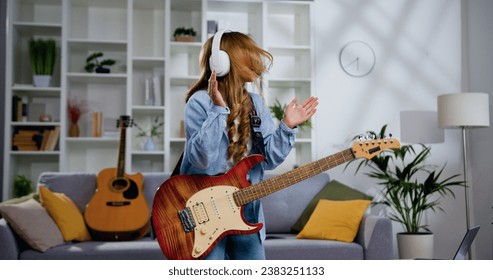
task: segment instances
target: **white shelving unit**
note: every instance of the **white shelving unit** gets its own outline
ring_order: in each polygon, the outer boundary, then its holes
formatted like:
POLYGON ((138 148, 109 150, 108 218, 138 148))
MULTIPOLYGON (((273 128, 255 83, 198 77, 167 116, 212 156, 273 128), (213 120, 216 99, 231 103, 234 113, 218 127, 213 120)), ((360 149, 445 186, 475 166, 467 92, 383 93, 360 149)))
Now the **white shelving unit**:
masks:
MULTIPOLYGON (((168 172, 172 170, 183 149, 185 140, 181 131, 186 90, 197 80, 200 73, 198 62, 202 44, 211 35, 207 29, 207 21, 216 21, 219 27, 251 34, 258 44, 274 54, 274 67, 263 79, 265 100, 271 105, 276 99, 286 104, 295 96, 304 99, 313 95, 313 37, 311 32, 312 6, 311 1, 207 0, 8 0, 8 22, 6 88, 6 118, 3 198, 11 198, 13 177, 18 174, 28 176, 34 182, 42 171, 83 172, 97 172, 103 168, 116 166, 119 135, 115 121, 122 115, 130 115, 139 126, 145 128, 156 118, 164 123, 154 151, 143 151, 143 138, 137 136, 139 131, 135 126, 127 130, 126 155, 126 172, 168 172), (32 76, 27 47, 29 38, 48 37, 57 41, 58 54, 52 88, 37 88, 32 85, 32 76), (60 126, 59 142, 55 151, 16 151, 12 149, 13 131, 27 127, 49 127, 60 126), (41 103, 46 113, 52 117, 52 122, 39 122, 36 116, 28 116, 28 121, 12 121, 12 96, 23 97, 28 100, 28 105, 41 103), (69 137, 68 130, 70 125, 66 109, 69 98, 86 99, 90 109, 78 122, 81 132, 79 137, 69 137), (87 55, 99 51, 104 52, 104 57, 117 60, 109 74, 85 73, 84 66, 87 55), (198 33, 193 43, 174 42, 173 31, 181 26, 194 28, 198 33), (103 125, 107 133, 100 137, 91 137, 91 112, 103 112, 103 125), (158 84, 161 93, 152 105, 146 104, 145 95, 146 81, 158 84)), ((276 172, 286 171, 297 165, 308 163, 314 158, 314 138, 310 129, 299 133, 295 151, 276 172)))

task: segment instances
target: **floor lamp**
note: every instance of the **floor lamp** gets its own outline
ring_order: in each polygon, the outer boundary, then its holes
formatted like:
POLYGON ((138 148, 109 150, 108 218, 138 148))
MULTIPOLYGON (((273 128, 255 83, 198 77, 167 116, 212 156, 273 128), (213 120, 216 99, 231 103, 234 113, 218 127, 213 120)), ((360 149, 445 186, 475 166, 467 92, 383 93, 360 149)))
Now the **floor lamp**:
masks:
MULTIPOLYGON (((465 194, 466 221, 467 229, 470 229, 470 213, 468 191, 469 193, 469 186, 467 174, 467 153, 466 128, 481 127, 489 127, 490 123, 489 110, 489 95, 486 93, 457 93, 455 94, 447 94, 438 96, 438 122, 440 127, 447 128, 461 128, 462 132, 463 156, 464 180, 468 187, 464 188, 465 194)), ((468 253, 469 259, 472 259, 470 248, 468 253)))

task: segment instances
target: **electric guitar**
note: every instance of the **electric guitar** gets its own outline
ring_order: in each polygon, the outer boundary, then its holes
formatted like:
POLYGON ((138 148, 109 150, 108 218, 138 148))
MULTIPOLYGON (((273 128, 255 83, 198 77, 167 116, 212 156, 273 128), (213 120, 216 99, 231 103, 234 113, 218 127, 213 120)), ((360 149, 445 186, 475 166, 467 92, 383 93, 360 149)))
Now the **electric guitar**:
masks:
POLYGON ((121 116, 118 122, 118 126, 120 129, 120 138, 117 168, 107 168, 100 171, 97 177, 97 190, 87 205, 84 215, 85 220, 94 240, 100 240, 121 241, 138 239, 147 233, 150 227, 150 215, 148 205, 143 193, 143 175, 139 173, 131 175, 125 173, 125 156, 126 128, 132 125, 133 121, 129 116, 121 116))
POLYGON ((386 149, 396 148, 400 147, 399 140, 391 138, 370 140, 356 140, 351 148, 300 167, 250 186, 246 176, 250 169, 265 158, 260 155, 252 155, 243 159, 225 174, 215 176, 195 175, 179 175, 171 177, 158 188, 154 198, 152 210, 152 223, 160 247, 167 259, 203 259, 223 237, 232 234, 250 234, 258 232, 262 227, 262 223, 250 224, 243 217, 243 205, 302 181, 355 158, 364 158, 369 159, 386 149))

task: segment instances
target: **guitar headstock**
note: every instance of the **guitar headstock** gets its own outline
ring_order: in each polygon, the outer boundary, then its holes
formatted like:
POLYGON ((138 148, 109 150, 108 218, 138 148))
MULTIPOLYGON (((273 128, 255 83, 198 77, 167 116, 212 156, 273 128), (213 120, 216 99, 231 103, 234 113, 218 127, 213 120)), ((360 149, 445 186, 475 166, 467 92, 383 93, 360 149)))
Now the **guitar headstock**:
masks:
POLYGON ((354 154, 355 158, 363 158, 370 159, 387 149, 395 149, 400 148, 400 143, 397 139, 390 137, 374 139, 360 139, 355 141, 352 147, 352 150, 354 154))
POLYGON ((118 128, 122 128, 131 127, 133 124, 133 120, 130 116, 126 115, 122 115, 118 121, 117 119, 117 126, 118 128))

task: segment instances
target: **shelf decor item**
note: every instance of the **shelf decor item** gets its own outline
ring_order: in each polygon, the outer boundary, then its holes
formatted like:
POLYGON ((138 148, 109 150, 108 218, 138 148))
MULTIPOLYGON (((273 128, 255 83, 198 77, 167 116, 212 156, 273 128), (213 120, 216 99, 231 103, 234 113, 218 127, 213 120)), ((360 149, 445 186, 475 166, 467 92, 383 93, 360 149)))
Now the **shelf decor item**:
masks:
MULTIPOLYGON (((357 167, 356 173, 363 167, 368 167, 370 171, 364 173, 370 177, 379 180, 378 184, 384 187, 380 191, 381 197, 372 203, 386 206, 390 209, 389 218, 403 226, 404 232, 398 233, 399 256, 403 259, 426 258, 433 258, 433 237, 428 225, 423 223, 424 214, 428 210, 443 210, 440 206, 441 199, 449 195, 455 197, 452 187, 465 187, 465 181, 455 180, 459 173, 442 179, 442 176, 445 166, 441 167, 425 163, 431 154, 431 147, 418 143, 420 150, 411 145, 403 145, 399 148, 388 150, 368 160, 362 159, 357 167), (415 240, 420 237, 430 240, 429 246, 422 246, 423 240, 411 245, 404 245, 400 243, 409 238, 415 240), (424 248, 423 252, 417 252, 416 248, 424 248), (410 252, 403 250, 409 248, 410 252)), ((385 138, 386 125, 384 125, 379 134, 369 131, 371 139, 381 139, 385 138)), ((358 160, 358 158, 348 163, 348 165, 358 160)))
POLYGON ((52 39, 31 39, 29 42, 29 53, 30 59, 33 75, 33 85, 36 87, 50 87, 54 70, 56 58, 56 42, 52 39))
POLYGON ((94 72, 99 73, 109 73, 111 72, 110 68, 104 67, 106 66, 110 66, 115 65, 116 61, 112 59, 107 59, 99 60, 97 59, 103 57, 103 53, 101 52, 96 52, 89 55, 86 59, 86 65, 84 68, 86 72, 90 73, 94 72))
POLYGON ((70 120, 69 132, 69 136, 72 137, 79 137, 80 133, 78 123, 80 117, 88 111, 87 101, 82 99, 83 100, 80 100, 76 98, 69 98, 68 100, 68 104, 67 108, 68 112, 68 116, 70 120))
POLYGON ((194 42, 195 40, 196 32, 193 27, 187 28, 183 27, 180 27, 176 28, 173 35, 175 39, 175 41, 180 42, 194 42))
POLYGON ((145 141, 143 142, 142 149, 147 151, 151 151, 155 150, 155 149, 154 137, 159 137, 163 134, 161 128, 163 127, 164 123, 165 122, 161 121, 159 116, 156 116, 148 125, 147 129, 142 128, 140 125, 135 122, 134 121, 134 125, 139 131, 139 132, 136 137, 145 137, 145 141))

